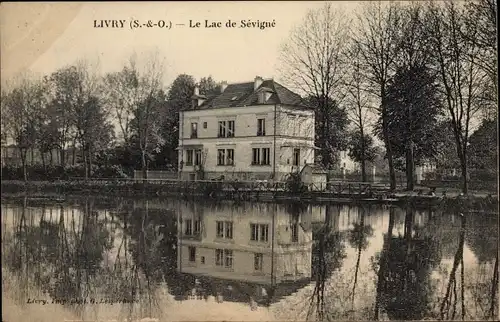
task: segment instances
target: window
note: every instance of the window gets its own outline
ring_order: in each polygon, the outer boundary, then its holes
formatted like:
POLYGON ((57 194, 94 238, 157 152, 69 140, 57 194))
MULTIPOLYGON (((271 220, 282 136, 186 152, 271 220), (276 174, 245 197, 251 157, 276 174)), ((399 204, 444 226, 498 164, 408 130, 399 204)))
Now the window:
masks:
POLYGON ((201 165, 202 157, 201 150, 196 150, 195 153, 195 165, 201 165))
POLYGON ((256 165, 260 164, 260 149, 258 148, 253 148, 252 151, 252 165, 256 165))
POLYGON ((226 222, 225 225, 225 238, 228 239, 232 239, 233 237, 233 223, 231 222, 226 222))
POLYGON ((216 234, 217 238, 233 239, 233 223, 230 221, 217 221, 216 224, 216 234))
POLYGON ((294 242, 298 242, 298 224, 296 223, 291 226, 291 241, 294 242))
POLYGON ((199 235, 201 231, 201 222, 200 220, 196 220, 194 223, 194 233, 195 235, 199 235))
POLYGON ((189 166, 193 165, 193 152, 195 151, 191 150, 186 150, 186 156, 187 154, 186 161, 186 165, 190 165, 189 166))
POLYGON ((227 154, 226 165, 234 165, 234 149, 227 149, 227 154))
POLYGON ((224 121, 219 121, 219 130, 218 137, 226 137, 226 122, 224 121))
POLYGON ((231 250, 216 249, 215 251, 216 255, 216 266, 231 268, 233 267, 233 251, 231 250))
POLYGON ((224 236, 224 223, 220 221, 217 221, 216 224, 216 231, 217 235, 215 235, 219 238, 223 238, 224 236))
POLYGON ((234 137, 235 135, 234 136, 235 130, 235 121, 228 121, 228 126, 227 137, 234 137))
POLYGON ((216 254, 216 266, 223 266, 223 258, 224 258, 223 254, 223 250, 221 249, 217 249, 215 250, 216 254))
POLYGON ((197 135, 197 123, 191 123, 191 138, 195 138, 199 137, 197 135))
POLYGON ((224 165, 225 159, 225 150, 223 149, 218 149, 218 158, 217 165, 224 165))
POLYGON ((262 155, 261 164, 264 165, 270 165, 270 148, 263 148, 262 151, 262 155))
POLYGON ((218 149, 218 154, 217 165, 234 165, 234 149, 218 149))
POLYGON ((266 135, 265 130, 265 119, 258 119, 257 122, 257 136, 264 136, 266 135))
POLYGON ((263 263, 263 254, 259 253, 255 253, 254 256, 254 270, 258 271, 262 271, 263 263))
POLYGON ((206 129, 207 129, 207 122, 203 122, 203 128, 206 129))
POLYGON ((189 246, 189 261, 191 262, 195 262, 196 260, 196 248, 191 246, 189 246))
POLYGON ((188 236, 192 235, 192 221, 191 219, 187 219, 185 222, 185 235, 189 235, 188 236))
POLYGON ((233 266, 233 251, 231 250, 224 250, 224 263, 226 268, 232 268, 233 266))
POLYGON ((219 128, 218 137, 234 137, 235 135, 235 121, 233 120, 229 121, 219 121, 219 128))
POLYGON ((205 264, 205 257, 203 256, 201 256, 201 263, 204 264, 205 264))
POLYGON ((300 149, 296 148, 293 151, 293 165, 295 166, 299 166, 300 162, 300 149))
POLYGON ((270 148, 253 148, 252 151, 252 165, 270 165, 270 148))
POLYGON ((256 241, 267 242, 268 240, 268 224, 251 224, 251 239, 252 241, 256 241))

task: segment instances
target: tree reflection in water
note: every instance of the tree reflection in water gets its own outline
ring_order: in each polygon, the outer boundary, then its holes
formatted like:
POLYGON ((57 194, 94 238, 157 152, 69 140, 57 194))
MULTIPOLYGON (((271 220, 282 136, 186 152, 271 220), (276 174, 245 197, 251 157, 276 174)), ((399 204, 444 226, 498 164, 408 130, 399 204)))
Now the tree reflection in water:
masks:
POLYGON ((316 237, 313 237, 314 240, 312 254, 312 275, 315 281, 313 293, 311 296, 310 303, 306 318, 308 321, 315 312, 315 319, 319 321, 323 321, 328 318, 329 313, 326 309, 325 305, 326 291, 326 284, 335 271, 340 269, 346 256, 344 239, 345 237, 343 233, 335 230, 332 223, 336 218, 333 216, 338 216, 339 206, 334 206, 326 205, 326 211, 325 222, 322 226, 316 233, 316 237), (336 210, 335 215, 333 210, 336 210))
POLYGON ((353 228, 349 231, 349 235, 348 240, 351 247, 357 250, 357 255, 354 278, 352 293, 352 301, 351 308, 354 313, 355 296, 356 292, 356 288, 358 280, 358 275, 360 266, 361 252, 367 248, 369 243, 367 239, 373 235, 373 228, 369 225, 365 225, 365 219, 366 213, 370 213, 371 207, 367 206, 359 205, 360 219, 359 223, 354 223, 353 228))
POLYGON ((381 309, 387 314, 390 319, 405 320, 417 320, 425 318, 427 315, 433 291, 430 274, 440 261, 437 244, 434 239, 423 235, 420 227, 414 227, 415 208, 408 206, 406 210, 404 229, 404 234, 393 237, 394 219, 394 208, 390 208, 390 216, 387 234, 384 237, 384 245, 379 256, 377 289, 374 319, 379 319, 381 309))
POLYGON ((8 272, 15 277, 14 289, 18 304, 23 304, 30 298, 36 296, 33 286, 59 303, 74 303, 67 306, 77 317, 84 319, 85 309, 84 300, 103 299, 115 304, 127 301, 120 306, 127 311, 121 313, 122 318, 134 318, 140 316, 151 316, 156 301, 154 285, 159 285, 166 277, 175 279, 174 273, 176 265, 176 228, 175 217, 172 211, 150 211, 140 208, 132 211, 129 204, 123 210, 120 204, 115 211, 98 212, 94 206, 94 201, 87 199, 81 201, 77 207, 37 207, 41 214, 36 213, 28 206, 25 198, 23 204, 19 205, 20 213, 15 219, 14 233, 5 235, 2 244, 2 259, 8 272), (121 238, 115 257, 110 259, 113 255, 114 241, 121 238), (139 302, 140 312, 132 312, 135 306, 133 302, 139 302), (37 223, 33 221, 37 214, 41 215, 37 223))
POLYGON ((55 208, 50 208, 48 216, 43 206, 39 222, 34 224, 35 213, 31 212, 27 214, 27 202, 25 198, 21 210, 21 215, 11 240, 5 241, 3 256, 4 262, 11 272, 20 274, 18 281, 20 281, 19 290, 21 303, 26 302, 29 297, 33 297, 32 290, 28 285, 34 285, 44 293, 57 302, 73 302, 72 309, 79 317, 83 311, 83 299, 90 297, 94 294, 93 286, 91 282, 99 273, 99 266, 103 259, 103 253, 113 247, 109 242, 109 233, 93 209, 92 202, 86 199, 82 207, 81 218, 75 218, 74 212, 71 213, 71 219, 69 223, 67 213, 63 207, 55 208))

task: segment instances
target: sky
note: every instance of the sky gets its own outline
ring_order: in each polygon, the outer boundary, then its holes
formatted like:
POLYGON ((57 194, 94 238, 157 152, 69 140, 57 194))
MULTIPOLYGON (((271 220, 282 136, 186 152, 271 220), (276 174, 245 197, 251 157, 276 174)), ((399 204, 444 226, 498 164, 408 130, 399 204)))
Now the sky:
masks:
MULTIPOLYGON (((164 58, 164 80, 167 86, 180 74, 185 73, 198 78, 211 76, 217 81, 225 80, 229 83, 251 81, 258 75, 267 78, 280 79, 277 69, 280 45, 285 41, 293 26, 300 23, 308 10, 323 6, 322 2, 317 1, 215 2, 162 2, 54 3, 1 3, 1 14, 2 82, 12 78, 25 68, 40 74, 48 74, 79 59, 98 61, 101 73, 120 70, 132 54, 136 53, 139 62, 144 62, 154 51, 164 58), (230 19, 239 25, 242 19, 248 20, 275 21, 275 27, 262 30, 257 28, 204 28, 205 20, 222 22, 223 26, 230 19), (164 21, 172 24, 172 29, 150 28, 130 29, 130 20, 138 20, 142 23, 164 21), (95 28, 94 21, 109 20, 126 20, 124 28, 95 28), (190 20, 201 23, 202 28, 189 28, 190 20)), ((349 15, 360 4, 353 2, 334 1, 334 5, 342 7, 349 15)))

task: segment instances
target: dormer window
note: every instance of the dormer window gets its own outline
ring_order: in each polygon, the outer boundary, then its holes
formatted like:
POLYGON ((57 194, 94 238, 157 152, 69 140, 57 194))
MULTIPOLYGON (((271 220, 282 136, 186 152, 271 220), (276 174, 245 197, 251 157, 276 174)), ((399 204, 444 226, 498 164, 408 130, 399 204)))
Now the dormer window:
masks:
POLYGON ((258 103, 260 104, 264 104, 266 101, 266 96, 264 91, 262 91, 258 93, 258 103))
POLYGON ((266 87, 262 87, 258 90, 257 94, 258 104, 264 104, 269 100, 272 95, 273 91, 271 88, 266 87))

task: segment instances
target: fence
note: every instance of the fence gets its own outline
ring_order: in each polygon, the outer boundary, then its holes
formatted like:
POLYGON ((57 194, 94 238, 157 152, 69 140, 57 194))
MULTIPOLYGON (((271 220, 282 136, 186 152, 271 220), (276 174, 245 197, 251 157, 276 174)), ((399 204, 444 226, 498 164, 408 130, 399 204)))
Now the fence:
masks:
MULTIPOLYGON (((277 193, 286 195, 298 193, 299 192, 290 190, 287 182, 283 181, 272 181, 254 180, 250 181, 228 180, 195 180, 191 181, 172 179, 117 179, 92 178, 86 181, 87 185, 93 187, 106 186, 119 188, 134 187, 136 188, 143 187, 147 190, 156 189, 173 192, 200 193, 211 195, 211 194, 220 192, 233 194, 238 193, 244 194, 249 193, 269 193, 273 194, 277 193)), ((385 186, 377 186, 370 183, 354 182, 346 182, 333 181, 326 183, 312 183, 306 186, 306 190, 299 193, 319 195, 325 194, 335 196, 364 196, 372 197, 372 194, 380 190, 386 190, 385 186)), ((77 184, 85 178, 71 178, 73 183, 77 184)))
MULTIPOLYGON (((363 182, 361 173, 344 173, 333 171, 329 173, 330 180, 336 181, 351 182, 363 182)), ((366 182, 377 184, 390 184, 390 179, 389 174, 378 174, 372 175, 374 174, 368 171, 366 175, 366 182)), ((397 171, 396 174, 396 187, 402 187, 406 185, 406 177, 404 173, 397 171)))
MULTIPOLYGON (((147 178, 150 179, 162 179, 173 180, 178 178, 178 172, 172 171, 151 170, 147 170, 147 178)), ((142 180, 144 179, 143 172, 142 170, 134 170, 134 179, 142 180)))

